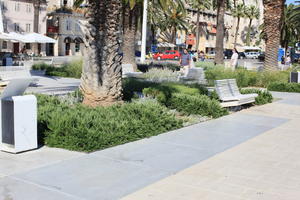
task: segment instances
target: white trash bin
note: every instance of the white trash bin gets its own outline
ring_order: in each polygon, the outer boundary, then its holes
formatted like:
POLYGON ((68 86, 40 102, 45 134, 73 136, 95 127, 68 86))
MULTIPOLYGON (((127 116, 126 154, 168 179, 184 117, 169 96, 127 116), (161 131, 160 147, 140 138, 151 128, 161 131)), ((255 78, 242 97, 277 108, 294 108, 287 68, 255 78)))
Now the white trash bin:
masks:
POLYGON ((0 134, 1 141, 0 146, 0 150, 12 153, 17 153, 34 149, 38 148, 37 129, 37 98, 33 95, 29 95, 21 96, 28 86, 32 80, 29 79, 15 79, 10 82, 1 96, 0 134))

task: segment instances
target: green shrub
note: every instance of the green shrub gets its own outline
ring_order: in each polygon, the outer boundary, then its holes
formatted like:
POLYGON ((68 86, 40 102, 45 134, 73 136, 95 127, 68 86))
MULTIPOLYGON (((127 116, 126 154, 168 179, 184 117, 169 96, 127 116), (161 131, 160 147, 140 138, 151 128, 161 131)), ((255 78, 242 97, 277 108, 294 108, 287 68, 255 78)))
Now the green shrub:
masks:
POLYGON ((215 66, 217 67, 212 67, 208 68, 205 72, 206 78, 209 84, 209 85, 213 86, 215 80, 228 79, 236 79, 239 87, 257 86, 258 87, 266 87, 271 83, 276 81, 281 82, 288 82, 289 76, 289 72, 287 71, 275 71, 269 72, 265 71, 261 72, 250 71, 246 69, 242 68, 239 68, 235 70, 230 69, 230 68, 221 67, 215 66))
POLYGON ((298 83, 289 83, 277 82, 273 82, 268 85, 268 90, 272 91, 287 92, 300 93, 300 84, 298 83))
POLYGON ((45 70, 50 67, 54 67, 55 66, 44 63, 38 63, 33 65, 32 66, 32 70, 45 70))
POLYGON ((71 63, 65 64, 60 67, 48 66, 50 67, 46 68, 46 75, 53 76, 68 77, 79 78, 81 77, 82 69, 82 60, 78 60, 76 61, 72 61, 71 63))
POLYGON ((205 70, 210 69, 208 68, 220 67, 224 67, 224 65, 215 65, 214 62, 206 61, 202 61, 200 62, 201 61, 195 63, 195 67, 200 67, 204 69, 205 70))
POLYGON ((241 92, 241 94, 246 94, 257 93, 258 95, 259 96, 255 98, 255 104, 258 105, 264 105, 262 104, 272 103, 273 99, 273 97, 272 95, 269 91, 265 91, 257 89, 242 89, 241 92))
POLYGON ((174 83, 170 82, 166 83, 157 83, 145 81, 141 81, 136 79, 128 78, 130 79, 124 79, 123 82, 123 96, 124 100, 129 101, 134 97, 134 93, 137 92, 143 92, 144 88, 152 88, 163 92, 165 95, 167 99, 171 97, 172 93, 181 93, 193 95, 196 94, 208 94, 208 92, 206 88, 198 84, 192 84, 174 83))
POLYGON ((164 107, 154 101, 138 102, 108 107, 91 108, 83 106, 79 104, 70 106, 59 101, 57 97, 53 97, 38 95, 38 121, 40 137, 43 137, 45 144, 52 147, 56 147, 79 151, 85 151, 89 152, 121 144, 151 136, 182 127, 183 122, 179 120, 164 107))
POLYGON ((186 94, 176 93, 175 95, 174 93, 170 101, 170 108, 176 109, 178 111, 188 115, 193 114, 194 114, 216 118, 220 117, 224 115, 228 114, 228 111, 220 106, 220 104, 217 100, 211 99, 208 96, 204 95, 190 95, 186 94))
POLYGON ((289 79, 289 76, 290 72, 286 71, 266 71, 258 73, 258 77, 257 84, 254 86, 264 87, 268 87, 268 85, 274 82, 288 83, 289 79))
POLYGON ((155 82, 176 82, 178 79, 179 74, 175 72, 172 70, 165 68, 161 69, 157 68, 151 68, 145 73, 143 73, 140 77, 148 81, 155 82))

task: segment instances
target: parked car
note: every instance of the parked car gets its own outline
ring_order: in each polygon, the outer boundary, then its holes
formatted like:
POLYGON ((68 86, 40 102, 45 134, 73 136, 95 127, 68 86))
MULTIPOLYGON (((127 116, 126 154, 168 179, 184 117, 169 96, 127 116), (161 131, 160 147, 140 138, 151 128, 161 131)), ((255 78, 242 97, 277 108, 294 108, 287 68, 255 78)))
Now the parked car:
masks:
POLYGON ((245 52, 246 58, 249 59, 257 59, 260 53, 258 52, 245 52))
POLYGON ((300 54, 299 53, 295 53, 291 55, 293 56, 291 58, 293 63, 300 63, 300 54))
POLYGON ((243 52, 239 52, 239 59, 245 59, 246 57, 245 53, 243 52))
POLYGON ((258 57, 258 59, 261 63, 262 62, 265 60, 265 53, 263 52, 261 52, 258 57))
POLYGON ((157 53, 153 55, 153 58, 157 60, 170 59, 177 59, 175 60, 179 59, 181 54, 180 55, 179 51, 175 50, 168 50, 166 51, 161 53, 157 53))
POLYGON ((226 59, 230 59, 232 57, 233 53, 234 52, 230 49, 228 49, 224 51, 224 58, 226 59))
POLYGON ((215 51, 211 51, 206 54, 206 59, 214 59, 216 54, 215 51))

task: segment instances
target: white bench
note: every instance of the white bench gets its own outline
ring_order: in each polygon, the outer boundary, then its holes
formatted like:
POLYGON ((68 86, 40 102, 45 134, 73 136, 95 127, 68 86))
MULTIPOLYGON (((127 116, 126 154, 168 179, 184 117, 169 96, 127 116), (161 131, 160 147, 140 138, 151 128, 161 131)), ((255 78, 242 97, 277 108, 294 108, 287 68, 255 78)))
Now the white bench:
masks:
POLYGON ((187 73, 186 76, 183 76, 179 77, 180 80, 184 82, 189 82, 193 83, 206 84, 205 74, 203 69, 201 68, 189 68, 187 73))
POLYGON ((241 94, 238 87, 235 79, 225 79, 223 80, 216 80, 215 83, 215 88, 218 95, 221 101, 222 101, 221 106, 224 107, 231 107, 238 106, 255 102, 255 98, 259 95, 255 93, 253 94, 241 94))
POLYGON ((128 77, 126 78, 133 77, 137 77, 141 75, 143 73, 141 72, 134 72, 133 67, 131 64, 122 64, 122 76, 123 78, 128 77))

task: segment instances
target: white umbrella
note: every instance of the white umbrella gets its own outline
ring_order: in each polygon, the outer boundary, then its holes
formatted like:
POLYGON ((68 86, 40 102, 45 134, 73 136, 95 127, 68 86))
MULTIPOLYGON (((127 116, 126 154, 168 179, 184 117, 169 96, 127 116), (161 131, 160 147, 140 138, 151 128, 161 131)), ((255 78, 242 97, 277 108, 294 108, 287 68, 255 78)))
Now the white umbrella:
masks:
POLYGON ((27 37, 25 38, 31 41, 33 41, 33 43, 56 43, 56 40, 53 39, 49 37, 45 36, 41 34, 35 33, 29 33, 27 34, 23 37, 27 37))
POLYGON ((14 40, 25 43, 35 43, 35 41, 30 39, 31 38, 28 38, 21 34, 14 32, 10 32, 8 35, 14 40))
POLYGON ((0 38, 1 40, 16 41, 15 38, 6 33, 0 32, 0 38))

